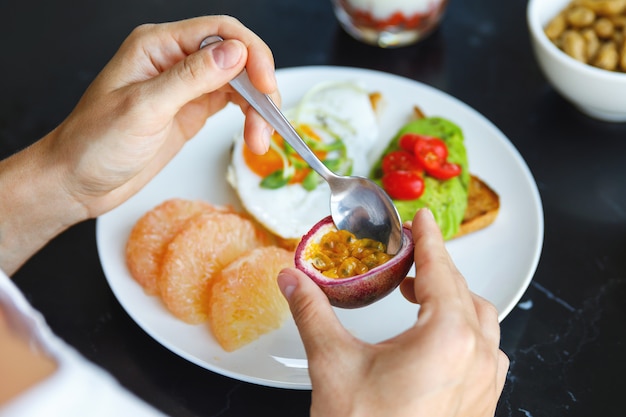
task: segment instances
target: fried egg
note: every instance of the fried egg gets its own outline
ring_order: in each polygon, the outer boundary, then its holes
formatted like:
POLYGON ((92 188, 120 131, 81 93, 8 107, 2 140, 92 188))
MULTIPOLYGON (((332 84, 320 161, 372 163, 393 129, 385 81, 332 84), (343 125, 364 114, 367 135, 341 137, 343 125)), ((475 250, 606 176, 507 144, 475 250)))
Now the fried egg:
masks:
MULTIPOLYGON (((243 135, 241 131, 236 136, 227 176, 229 182, 236 191, 245 210, 270 231, 283 239, 300 239, 317 221, 330 214, 330 190, 325 181, 308 167, 282 139, 278 134, 273 135, 269 152, 262 156, 254 155, 244 144, 243 135)), ((379 135, 377 117, 371 94, 360 84, 353 82, 329 82, 314 86, 296 106, 287 110, 285 114, 297 131, 328 167, 337 174, 367 176, 371 165, 372 151, 379 135)))

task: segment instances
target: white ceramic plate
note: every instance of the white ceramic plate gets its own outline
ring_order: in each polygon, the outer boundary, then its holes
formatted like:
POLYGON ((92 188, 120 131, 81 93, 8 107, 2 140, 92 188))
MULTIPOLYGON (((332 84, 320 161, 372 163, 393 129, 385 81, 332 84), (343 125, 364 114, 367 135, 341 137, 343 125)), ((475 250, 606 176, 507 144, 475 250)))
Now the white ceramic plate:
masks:
MULTIPOLYGON (((329 80, 359 80, 373 91, 380 91, 387 100, 381 119, 382 140, 388 141, 405 121, 414 105, 418 105, 428 115, 440 115, 457 123, 464 130, 471 172, 486 180, 501 196, 501 211, 495 223, 482 231, 448 242, 447 246, 459 268, 465 276, 471 289, 494 303, 502 320, 517 303, 531 281, 539 260, 543 239, 543 214, 538 190, 526 163, 511 143, 493 124, 467 105, 435 89, 417 82, 389 74, 362 69, 331 67, 303 67, 279 70, 277 74, 284 108, 292 107, 310 87, 319 82, 329 80)), ((280 329, 261 338, 238 351, 227 353, 221 349, 205 325, 188 325, 176 319, 163 307, 158 298, 146 295, 130 276, 125 264, 124 247, 131 228, 141 215, 166 199, 174 197, 199 198, 218 204, 238 204, 237 198, 224 179, 233 135, 242 127, 243 118, 239 108, 231 106, 209 120, 204 128, 161 173, 138 194, 116 209, 100 217, 97 222, 97 245, 104 272, 115 295, 128 313, 148 334, 173 352, 206 369, 240 380, 268 386, 297 389, 310 389, 305 353, 295 325, 291 319, 280 329)), ((416 317, 417 307, 409 303, 396 291, 386 298, 364 309, 336 310, 344 325, 358 337, 366 341, 377 342, 398 334, 412 325, 416 317)))

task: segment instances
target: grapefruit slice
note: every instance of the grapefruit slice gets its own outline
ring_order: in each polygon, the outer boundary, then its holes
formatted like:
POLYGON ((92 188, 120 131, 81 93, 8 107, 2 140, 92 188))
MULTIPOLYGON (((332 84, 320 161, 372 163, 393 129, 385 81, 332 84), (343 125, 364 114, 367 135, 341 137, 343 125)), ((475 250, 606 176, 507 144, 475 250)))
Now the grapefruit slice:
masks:
POLYGON ((150 296, 159 294, 158 281, 162 261, 167 245, 182 228, 189 219, 203 212, 221 211, 222 212, 231 211, 231 209, 214 206, 204 201, 195 201, 176 198, 165 201, 144 214, 135 224, 129 236, 125 250, 126 263, 132 276, 144 289, 150 296))
POLYGON ((208 295, 210 282, 221 269, 250 250, 265 245, 268 237, 250 221, 234 213, 208 212, 200 214, 189 220, 175 237, 170 241, 164 254, 159 282, 159 286, 164 304, 176 317, 190 324, 198 324, 206 321, 208 316, 208 295))
POLYGON ((224 350, 231 352, 257 339, 262 335, 280 327, 289 313, 289 306, 280 291, 276 279, 280 269, 294 266, 294 256, 293 252, 274 246, 267 246, 253 250, 224 268, 214 279, 209 300, 210 307, 209 324, 213 334, 224 350))

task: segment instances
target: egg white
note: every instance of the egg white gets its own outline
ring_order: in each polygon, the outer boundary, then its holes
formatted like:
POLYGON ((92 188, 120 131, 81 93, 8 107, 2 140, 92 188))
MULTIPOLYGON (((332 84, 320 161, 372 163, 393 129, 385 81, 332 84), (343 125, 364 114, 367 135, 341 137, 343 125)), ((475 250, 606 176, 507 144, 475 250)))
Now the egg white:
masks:
MULTIPOLYGON (((288 109, 285 113, 293 124, 308 124, 326 143, 334 139, 328 132, 338 137, 344 142, 348 158, 352 160, 352 175, 367 176, 371 166, 372 153, 379 135, 377 116, 371 102, 369 92, 359 84, 352 82, 331 82, 317 85, 308 92, 294 108, 288 109)), ((246 164, 243 157, 244 135, 240 132, 236 135, 227 177, 229 182, 236 191, 245 210, 273 233, 285 239, 299 239, 317 222, 330 214, 330 191, 328 185, 322 181, 313 191, 308 191, 299 184, 287 185, 277 189, 260 188, 262 178, 253 172, 246 164)))

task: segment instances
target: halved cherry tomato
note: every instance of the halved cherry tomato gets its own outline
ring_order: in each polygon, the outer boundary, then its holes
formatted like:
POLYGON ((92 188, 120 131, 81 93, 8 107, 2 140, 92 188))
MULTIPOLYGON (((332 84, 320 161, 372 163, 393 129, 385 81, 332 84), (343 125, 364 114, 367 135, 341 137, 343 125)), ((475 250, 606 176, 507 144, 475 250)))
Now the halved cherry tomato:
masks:
POLYGON ((448 153, 448 149, 446 143, 442 140, 438 138, 424 136, 415 139, 414 148, 414 152, 416 159, 423 167, 427 174, 438 179, 445 180, 452 178, 460 174, 462 168, 458 165, 447 161, 448 153))
POLYGON ((402 150, 397 150, 389 153, 384 156, 382 162, 382 169, 384 174, 399 170, 406 171, 415 171, 423 174, 423 168, 412 153, 402 150))
POLYGON ((423 167, 427 167, 427 163, 433 163, 437 160, 444 161, 448 158, 448 149, 446 143, 441 139, 433 137, 426 137, 422 136, 415 141, 414 152, 418 161, 422 162, 422 158, 425 162, 423 167))
POLYGON ((391 198, 401 200, 413 200, 418 198, 424 193, 424 181, 421 175, 414 171, 407 171, 400 170, 387 173, 382 178, 382 183, 384 190, 388 193, 391 198))
POLYGON ((429 175, 433 177, 442 180, 446 180, 458 176, 461 172, 461 167, 457 164, 445 161, 438 166, 438 167, 430 169, 428 172, 429 175))
POLYGON ((406 133, 401 136, 398 143, 401 148, 411 153, 415 153, 415 145, 418 140, 436 139, 435 137, 414 133, 406 133))
POLYGON ((436 169, 446 160, 448 152, 444 142, 438 139, 433 138, 431 139, 425 139, 421 138, 415 141, 414 153, 417 160, 429 175, 431 171, 436 169))

